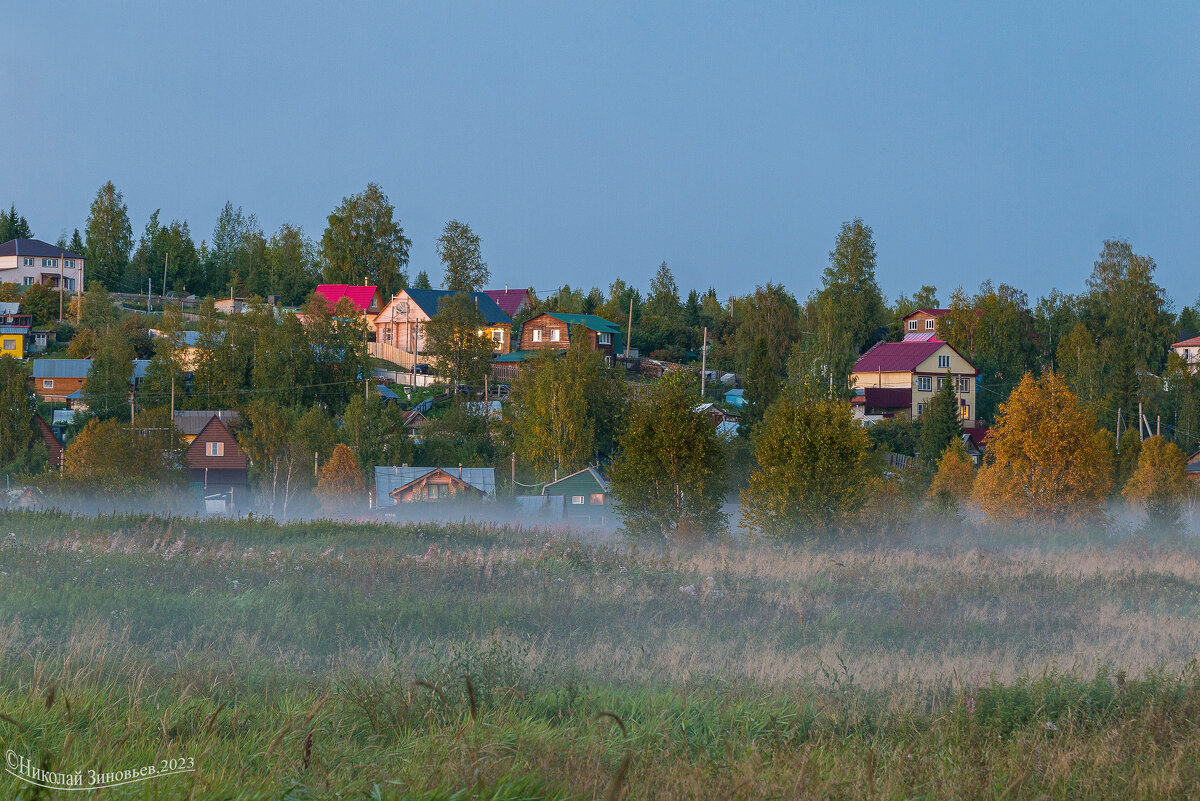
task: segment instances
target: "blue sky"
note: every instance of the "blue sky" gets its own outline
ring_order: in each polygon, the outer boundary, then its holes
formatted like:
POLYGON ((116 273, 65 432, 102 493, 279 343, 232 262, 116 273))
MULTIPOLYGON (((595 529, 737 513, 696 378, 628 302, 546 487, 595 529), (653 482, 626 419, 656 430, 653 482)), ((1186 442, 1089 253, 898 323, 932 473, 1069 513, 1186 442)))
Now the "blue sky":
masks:
POLYGON ((642 287, 665 258, 685 288, 715 286, 722 297, 777 280, 802 297, 817 285, 840 222, 860 215, 876 232, 880 283, 889 297, 933 282, 942 293, 989 278, 1019 285, 1035 298, 1053 287, 1079 291, 1105 238, 1124 237, 1159 263, 1159 278, 1179 307, 1200 295, 1200 5, 1136 3, 714 3, 374 4, 140 3, 4 3, 7 46, 0 51, 0 107, 8 110, 0 136, 7 163, 0 204, 15 203, 42 239, 81 226, 97 187, 111 178, 125 195, 137 234, 152 211, 189 221, 196 240, 207 237, 226 199, 256 214, 268 233, 287 220, 319 239, 326 215, 343 198, 375 180, 388 193, 413 244, 411 270, 439 271, 433 243, 446 219, 464 219, 480 234, 496 285, 606 285, 617 274, 642 287))

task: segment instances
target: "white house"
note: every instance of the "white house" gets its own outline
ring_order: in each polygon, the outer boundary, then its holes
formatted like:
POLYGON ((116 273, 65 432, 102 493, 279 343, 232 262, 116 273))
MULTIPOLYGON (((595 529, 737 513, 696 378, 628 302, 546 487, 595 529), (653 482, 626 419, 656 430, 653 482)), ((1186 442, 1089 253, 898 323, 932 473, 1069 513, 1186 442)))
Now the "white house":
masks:
POLYGON ((34 239, 15 239, 0 244, 0 282, 14 283, 27 287, 40 283, 54 288, 60 285, 66 292, 84 288, 84 257, 46 242, 34 239))

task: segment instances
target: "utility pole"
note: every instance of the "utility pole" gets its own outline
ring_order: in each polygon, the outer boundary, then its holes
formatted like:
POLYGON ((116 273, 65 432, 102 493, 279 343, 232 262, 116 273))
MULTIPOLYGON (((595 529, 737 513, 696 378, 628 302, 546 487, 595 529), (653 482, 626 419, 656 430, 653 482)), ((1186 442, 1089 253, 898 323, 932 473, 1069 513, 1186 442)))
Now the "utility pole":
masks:
POLYGON ((1143 430, 1144 417, 1142 409, 1142 404, 1141 402, 1138 403, 1139 431, 1139 439, 1144 442, 1144 428, 1143 430))
POLYGON ((170 411, 171 411, 171 424, 174 425, 175 403, 175 377, 172 373, 171 382, 170 411))
POLYGON ((166 301, 165 297, 167 282, 167 271, 169 260, 169 252, 164 255, 164 267, 162 287, 164 309, 166 301))
POLYGON ((633 298, 632 293, 630 298, 629 315, 627 325, 627 338, 625 352, 625 356, 628 360, 630 353, 632 332, 633 298))
POLYGON ((1121 408, 1118 408, 1118 412, 1116 426, 1116 451, 1119 456, 1120 453, 1121 425, 1121 418, 1122 412, 1121 408))
POLYGON ((60 250, 60 259, 58 260, 59 272, 58 292, 59 296, 59 311, 58 320, 60 324, 63 320, 63 300, 64 280, 63 275, 64 255, 60 250))
POLYGON ((81 324, 81 313, 82 305, 81 301, 82 285, 82 259, 77 262, 76 300, 77 304, 77 326, 81 324))
POLYGON ((515 473, 515 450, 511 455, 511 482, 513 496, 517 494, 516 490, 515 473))
POLYGON ((706 380, 706 363, 707 341, 707 329, 705 326, 703 330, 702 349, 702 361, 701 384, 701 398, 703 402, 705 396, 706 380))
POLYGON ((150 313, 152 310, 152 278, 148 277, 147 304, 147 313, 150 313))

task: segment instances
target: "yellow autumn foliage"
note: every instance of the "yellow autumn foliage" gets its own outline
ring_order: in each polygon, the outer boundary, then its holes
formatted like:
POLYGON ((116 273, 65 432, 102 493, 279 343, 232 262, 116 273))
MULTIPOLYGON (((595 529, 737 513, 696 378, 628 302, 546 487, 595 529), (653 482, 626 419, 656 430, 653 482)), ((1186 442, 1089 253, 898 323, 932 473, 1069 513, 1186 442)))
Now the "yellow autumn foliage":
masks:
POLYGON ((1028 372, 1001 407, 988 437, 987 458, 976 479, 973 497, 990 520, 997 522, 1037 521, 1074 526, 1098 516, 1111 484, 1112 455, 1096 429, 1094 416, 1082 405, 1067 385, 1051 372, 1035 380, 1028 372))

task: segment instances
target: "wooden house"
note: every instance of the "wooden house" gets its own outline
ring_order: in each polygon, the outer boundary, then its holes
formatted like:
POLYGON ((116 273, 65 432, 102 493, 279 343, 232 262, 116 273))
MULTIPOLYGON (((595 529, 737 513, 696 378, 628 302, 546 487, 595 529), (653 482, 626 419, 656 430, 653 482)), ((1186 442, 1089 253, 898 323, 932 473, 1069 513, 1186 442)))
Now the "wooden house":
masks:
POLYGON ((1200 484, 1200 450, 1198 450, 1186 460, 1186 474, 1189 479, 1200 484))
POLYGON ((67 402, 68 397, 80 391, 86 382, 92 363, 91 359, 34 359, 32 365, 32 386, 34 391, 42 400, 53 403, 58 402, 67 402))
POLYGON ((193 487, 200 491, 210 512, 213 506, 210 500, 218 499, 227 512, 248 501, 248 460, 228 426, 213 412, 206 423, 191 440, 185 455, 185 461, 193 487))
POLYGON ((553 313, 548 312, 533 317, 522 325, 519 340, 519 351, 566 350, 570 345, 572 336, 579 332, 586 336, 589 349, 601 353, 611 362, 615 354, 621 354, 623 346, 620 326, 596 315, 553 313))
POLYGON ((414 502, 443 502, 481 500, 495 496, 495 481, 494 468, 376 466, 376 506, 384 507, 414 502))
POLYGON ((950 312, 950 309, 917 309, 902 318, 902 330, 906 339, 910 337, 914 338, 925 335, 931 335, 936 339, 939 320, 950 312))
POLYGON ((613 519, 610 485, 595 468, 589 467, 546 484, 541 494, 549 498, 558 496, 562 498, 563 516, 574 521, 600 524, 608 522, 613 519))
MULTIPOLYGON (((414 364, 429 363, 426 324, 438 312, 441 301, 459 293, 446 290, 429 290, 405 289, 397 293, 374 318, 376 341, 368 345, 372 355, 392 362, 406 368, 411 368, 414 364)), ((477 307, 484 322, 479 332, 485 335, 493 342, 493 350, 496 355, 506 354, 511 350, 512 321, 488 294, 481 292, 466 293, 477 307)))

